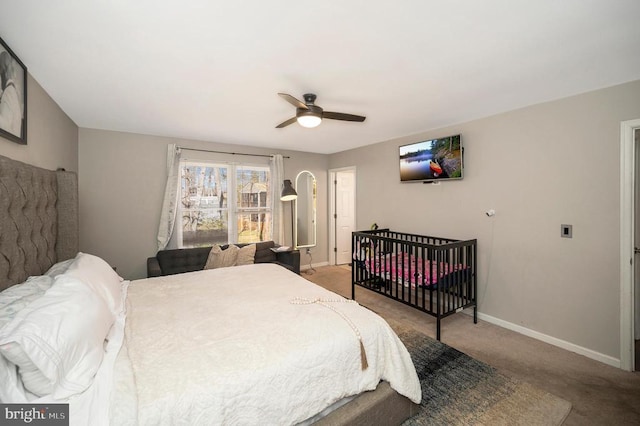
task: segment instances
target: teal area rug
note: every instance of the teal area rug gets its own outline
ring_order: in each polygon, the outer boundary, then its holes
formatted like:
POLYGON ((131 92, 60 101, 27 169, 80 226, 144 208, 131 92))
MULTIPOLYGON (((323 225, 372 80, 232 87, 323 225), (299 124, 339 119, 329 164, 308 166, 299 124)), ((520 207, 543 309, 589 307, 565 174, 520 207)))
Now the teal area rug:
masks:
POLYGON ((402 426, 426 425, 561 425, 572 408, 569 402, 519 380, 502 375, 494 368, 442 343, 414 330, 396 330, 411 355, 422 386, 422 400, 419 414, 406 421, 402 426))

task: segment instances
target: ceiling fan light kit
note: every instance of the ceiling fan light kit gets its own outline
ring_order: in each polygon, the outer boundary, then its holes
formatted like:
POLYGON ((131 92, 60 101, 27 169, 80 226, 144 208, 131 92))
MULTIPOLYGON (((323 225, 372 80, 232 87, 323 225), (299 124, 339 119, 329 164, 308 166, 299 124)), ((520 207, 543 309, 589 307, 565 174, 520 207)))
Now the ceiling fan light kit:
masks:
POLYGON ((313 128, 318 126, 322 122, 322 117, 316 113, 312 111, 304 111, 298 113, 296 119, 298 123, 302 126, 306 128, 313 128))
POLYGON ((304 103, 290 95, 283 93, 278 93, 283 99, 296 107, 296 116, 289 119, 279 124, 276 128, 283 128, 297 121, 302 126, 308 128, 316 127, 322 122, 323 118, 337 120, 346 121, 363 122, 367 117, 357 115, 334 112, 324 112, 323 109, 315 104, 316 95, 309 93, 303 95, 305 101, 304 103))

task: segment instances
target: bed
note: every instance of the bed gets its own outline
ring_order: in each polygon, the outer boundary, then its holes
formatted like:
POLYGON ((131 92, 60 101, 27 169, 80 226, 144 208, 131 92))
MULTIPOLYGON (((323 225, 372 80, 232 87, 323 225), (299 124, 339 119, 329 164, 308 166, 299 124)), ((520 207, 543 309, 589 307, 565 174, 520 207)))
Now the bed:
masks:
POLYGON ((77 186, 75 173, 47 171, 0 156, 1 227, 0 250, 0 387, 1 402, 69 403, 71 424, 312 424, 370 424, 374 418, 395 425, 416 412, 421 397, 420 384, 407 350, 381 317, 274 264, 254 264, 131 281, 123 280, 102 258, 77 251, 77 186), (26 211, 32 215, 23 220, 26 211))
POLYGON ((477 273, 476 269, 477 243, 475 239, 465 241, 427 236, 391 231, 387 228, 352 233, 352 299, 355 300, 355 286, 363 287, 415 308, 436 318, 436 336, 439 341, 441 337, 441 319, 467 308, 473 308, 474 323, 477 323, 477 273))

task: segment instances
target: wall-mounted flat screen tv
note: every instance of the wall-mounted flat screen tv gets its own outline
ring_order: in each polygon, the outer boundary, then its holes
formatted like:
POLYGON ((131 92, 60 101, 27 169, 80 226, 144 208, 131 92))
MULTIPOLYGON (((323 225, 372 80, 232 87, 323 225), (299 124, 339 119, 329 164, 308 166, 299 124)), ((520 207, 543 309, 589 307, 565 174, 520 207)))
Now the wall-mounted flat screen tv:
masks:
POLYGON ((400 146, 399 149, 400 171, 400 177, 402 182, 447 180, 463 178, 463 151, 460 134, 446 137, 418 142, 400 146))

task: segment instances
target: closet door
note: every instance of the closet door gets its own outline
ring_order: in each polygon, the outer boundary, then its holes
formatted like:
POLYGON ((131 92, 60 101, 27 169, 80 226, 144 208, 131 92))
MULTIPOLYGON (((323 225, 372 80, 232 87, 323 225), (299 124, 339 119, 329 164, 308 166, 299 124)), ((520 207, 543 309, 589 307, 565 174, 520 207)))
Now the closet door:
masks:
POLYGON ((352 169, 347 171, 340 171, 336 173, 336 232, 337 236, 336 241, 336 264, 346 264, 351 263, 351 234, 355 229, 355 173, 352 169))

